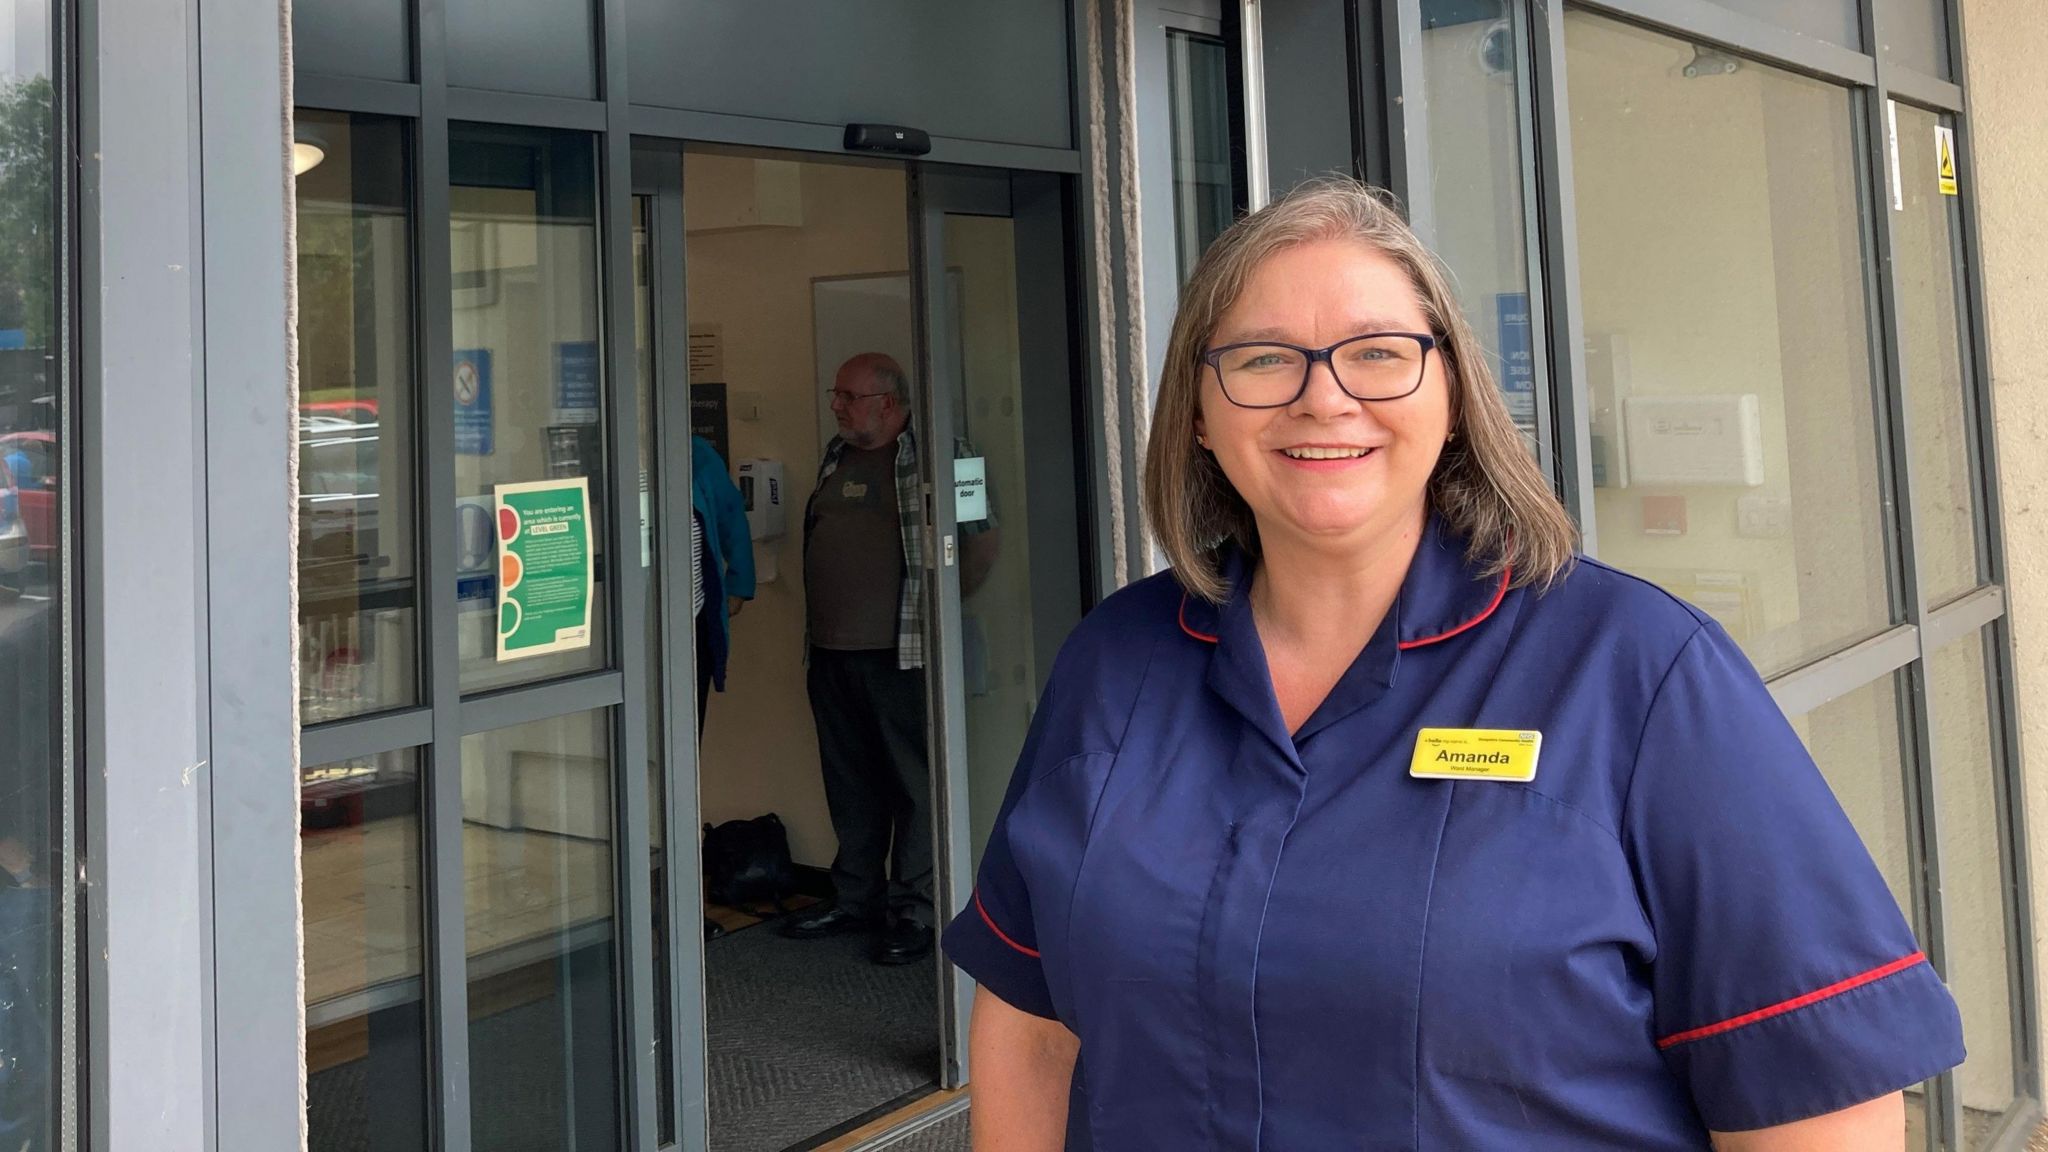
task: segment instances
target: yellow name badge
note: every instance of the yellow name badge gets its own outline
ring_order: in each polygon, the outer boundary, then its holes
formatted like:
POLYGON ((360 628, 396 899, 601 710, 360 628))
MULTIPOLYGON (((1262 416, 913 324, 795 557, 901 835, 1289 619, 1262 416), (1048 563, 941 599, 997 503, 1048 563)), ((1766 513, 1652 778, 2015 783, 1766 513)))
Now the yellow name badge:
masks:
POLYGON ((1530 782, 1536 774, 1541 742, 1540 731, 1426 728, 1419 732, 1410 771, 1411 777, 1427 779, 1484 780, 1507 782, 1530 782))

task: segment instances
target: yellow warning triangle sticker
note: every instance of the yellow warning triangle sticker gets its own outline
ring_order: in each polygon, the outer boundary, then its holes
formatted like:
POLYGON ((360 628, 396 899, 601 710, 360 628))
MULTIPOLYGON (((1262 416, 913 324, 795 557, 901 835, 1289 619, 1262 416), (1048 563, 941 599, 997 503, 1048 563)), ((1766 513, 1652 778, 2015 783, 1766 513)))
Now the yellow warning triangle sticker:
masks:
POLYGON ((1953 129, 1943 126, 1937 126, 1936 131, 1939 191, 1944 195, 1955 196, 1960 193, 1954 154, 1954 144, 1953 129))

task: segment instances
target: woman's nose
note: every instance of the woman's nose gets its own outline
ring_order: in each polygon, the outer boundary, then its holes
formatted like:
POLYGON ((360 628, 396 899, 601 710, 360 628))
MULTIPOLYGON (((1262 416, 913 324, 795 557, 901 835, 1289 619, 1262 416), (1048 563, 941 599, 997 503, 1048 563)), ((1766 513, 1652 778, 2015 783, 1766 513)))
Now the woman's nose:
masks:
POLYGON ((1305 389, 1291 407, 1300 414, 1323 417, 1340 415, 1356 411, 1362 405, 1343 389, 1335 374, 1333 365, 1326 359, 1313 362, 1309 365, 1305 389))

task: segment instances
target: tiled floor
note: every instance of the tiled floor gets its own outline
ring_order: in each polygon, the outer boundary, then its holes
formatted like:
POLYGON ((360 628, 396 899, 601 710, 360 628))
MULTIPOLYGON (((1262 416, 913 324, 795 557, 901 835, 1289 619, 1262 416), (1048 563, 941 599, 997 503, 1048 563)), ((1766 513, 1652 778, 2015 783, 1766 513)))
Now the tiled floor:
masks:
MULTIPOLYGON (((413 817, 403 817, 307 835, 304 839, 305 904, 311 914, 306 925, 307 1001, 313 1007, 416 977, 422 972, 418 839, 413 817)), ((475 976, 489 975, 490 957, 607 921, 612 906, 607 844, 536 832, 517 832, 466 824, 464 831, 466 938, 475 976)))

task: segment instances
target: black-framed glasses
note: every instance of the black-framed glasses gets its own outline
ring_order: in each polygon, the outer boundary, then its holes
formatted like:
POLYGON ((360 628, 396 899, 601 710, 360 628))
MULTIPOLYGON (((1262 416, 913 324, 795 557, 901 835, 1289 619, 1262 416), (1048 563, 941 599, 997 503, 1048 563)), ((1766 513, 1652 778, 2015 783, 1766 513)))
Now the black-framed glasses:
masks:
POLYGON ((1361 334, 1320 350, 1276 342, 1245 342, 1205 351, 1200 358, 1214 370, 1227 400, 1240 407, 1258 409, 1286 407, 1296 402, 1306 391, 1314 364, 1327 363, 1340 388, 1350 397, 1366 402, 1391 401, 1409 396, 1420 388, 1428 353, 1438 345, 1436 336, 1402 331, 1361 334))

